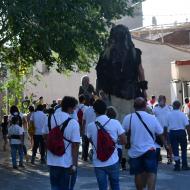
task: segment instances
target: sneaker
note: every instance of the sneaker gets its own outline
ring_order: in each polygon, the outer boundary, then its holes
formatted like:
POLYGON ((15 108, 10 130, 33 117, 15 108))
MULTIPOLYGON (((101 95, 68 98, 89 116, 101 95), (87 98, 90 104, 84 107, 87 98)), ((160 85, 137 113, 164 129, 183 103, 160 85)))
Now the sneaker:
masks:
POLYGON ((17 166, 13 166, 13 169, 18 169, 18 167, 17 166))
POLYGON ((19 164, 19 167, 24 168, 26 167, 22 164, 19 164))
POLYGON ((168 159, 168 160, 167 164, 170 165, 168 164, 172 164, 172 159, 168 159))
POLYGON ((34 165, 35 164, 34 160, 31 160, 31 164, 34 165))
POLYGON ((46 164, 46 161, 45 160, 41 160, 41 164, 46 164))

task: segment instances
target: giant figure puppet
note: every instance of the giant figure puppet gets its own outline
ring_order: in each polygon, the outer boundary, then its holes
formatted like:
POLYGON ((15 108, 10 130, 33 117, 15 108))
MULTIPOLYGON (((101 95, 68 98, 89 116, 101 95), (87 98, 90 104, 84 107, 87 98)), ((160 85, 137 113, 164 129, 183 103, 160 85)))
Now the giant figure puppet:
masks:
POLYGON ((142 97, 146 97, 146 91, 148 87, 148 83, 145 79, 144 71, 142 66, 141 59, 141 50, 135 47, 132 41, 130 32, 126 26, 122 25, 116 25, 111 29, 109 38, 104 51, 101 54, 96 68, 97 74, 97 86, 98 90, 103 90, 108 96, 110 100, 112 106, 116 107, 118 114, 119 120, 122 121, 125 115, 133 111, 133 103, 135 98, 140 96, 142 97))

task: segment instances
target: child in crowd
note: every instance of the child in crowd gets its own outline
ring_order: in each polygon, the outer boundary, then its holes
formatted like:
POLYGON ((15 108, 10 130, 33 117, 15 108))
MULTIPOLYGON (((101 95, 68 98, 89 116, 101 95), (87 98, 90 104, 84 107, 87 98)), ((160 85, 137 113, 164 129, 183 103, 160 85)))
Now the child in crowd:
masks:
MULTIPOLYGON (((107 109, 106 114, 110 119, 117 119, 117 112, 115 108, 111 106, 110 105, 107 109)), ((119 141, 119 138, 118 141, 116 145, 117 146, 119 161, 120 164, 122 160, 122 146, 119 141)))
POLYGON ((23 162, 23 142, 24 144, 23 136, 24 130, 23 128, 19 126, 19 120, 18 116, 13 116, 11 120, 11 125, 8 130, 8 136, 10 140, 11 154, 12 160, 12 164, 14 169, 17 169, 17 160, 16 162, 17 153, 18 151, 19 157, 19 165, 20 167, 24 167, 23 162))
POLYGON ((2 124, 1 125, 2 130, 3 140, 4 141, 3 144, 3 151, 6 151, 7 143, 8 128, 8 116, 6 115, 4 115, 2 124))

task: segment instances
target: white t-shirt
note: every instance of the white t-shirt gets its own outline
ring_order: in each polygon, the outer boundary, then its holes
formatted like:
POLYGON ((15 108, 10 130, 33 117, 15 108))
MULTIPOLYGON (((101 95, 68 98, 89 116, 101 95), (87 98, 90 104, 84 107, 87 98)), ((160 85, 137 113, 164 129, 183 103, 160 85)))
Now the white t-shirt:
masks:
MULTIPOLYGON (((144 126, 135 113, 132 114, 131 123, 131 139, 130 137, 131 143, 131 147, 128 152, 128 153, 131 158, 135 158, 140 156, 152 148, 156 149, 156 146, 154 141, 144 126)), ((147 125, 154 136, 157 134, 159 135, 163 133, 163 129, 156 118, 156 117, 143 111, 138 111, 138 112, 141 116, 143 120, 147 125)), ((131 114, 130 114, 126 116, 123 121, 123 128, 127 131, 129 130, 130 126, 130 120, 131 114)))
POLYGON ((11 115, 10 113, 9 118, 10 122, 13 116, 17 116, 19 113, 19 115, 21 118, 22 120, 24 116, 24 114, 20 112, 18 113, 19 112, 15 112, 14 115, 11 115))
POLYGON ((80 108, 81 109, 84 115, 85 110, 88 108, 87 106, 83 104, 80 104, 76 107, 75 111, 77 115, 80 108))
MULTIPOLYGON (((70 117, 76 120, 77 122, 78 120, 78 118, 76 110, 74 110, 74 111, 71 115, 70 113, 70 117)), ((60 107, 56 109, 55 112, 55 113, 60 112, 62 112, 62 108, 60 107)))
MULTIPOLYGON (((18 112, 20 113, 16 112, 15 111, 14 116, 17 116, 19 113, 20 118, 21 116, 22 122, 22 126, 25 133, 27 133, 27 127, 23 125, 23 121, 24 117, 26 117, 22 112, 18 112)), ((11 124, 11 122, 13 115, 9 115, 9 121, 11 124)))
POLYGON ((190 118, 190 110, 188 104, 185 104, 184 106, 184 110, 183 111, 188 118, 190 118))
POLYGON ((190 124, 189 123, 188 119, 184 113, 179 110, 175 110, 171 111, 168 115, 167 122, 168 130, 178 130, 182 129, 185 130, 185 127, 190 124))
MULTIPOLYGON (((17 125, 11 125, 8 129, 8 134, 9 136, 14 135, 23 135, 24 131, 23 127, 20 127, 20 126, 16 124, 17 125)), ((10 142, 10 144, 21 144, 21 140, 19 139, 12 139, 11 137, 10 142)))
MULTIPOLYGON (((93 165, 96 167, 104 167, 112 165, 118 162, 119 158, 118 157, 117 147, 111 157, 107 160, 108 161, 103 162, 98 159, 97 158, 95 147, 97 147, 97 127, 94 122, 92 123, 90 123, 87 127, 87 134, 88 138, 92 140, 93 144, 93 165)), ((105 115, 103 115, 98 117, 97 116, 96 121, 97 121, 101 123, 101 125, 104 125, 109 119, 110 121, 104 127, 104 129, 108 132, 115 143, 117 143, 118 137, 125 132, 122 127, 118 120, 112 119, 111 120, 105 115)))
POLYGON ((35 130, 35 135, 42 135, 43 133, 42 134, 42 129, 43 129, 46 123, 47 117, 47 116, 44 112, 40 111, 38 111, 34 112, 31 116, 30 121, 33 121, 34 122, 35 130))
POLYGON ((159 106, 154 107, 153 112, 156 117, 160 123, 163 128, 166 127, 167 127, 167 117, 170 112, 171 112, 172 109, 173 108, 168 105, 164 106, 163 108, 159 106))
POLYGON ((61 112, 62 110, 62 108, 60 107, 56 109, 55 112, 56 113, 57 112, 61 112))
MULTIPOLYGON (((66 151, 63 156, 57 156, 53 154, 49 151, 47 151, 47 164, 51 166, 58 166, 68 168, 73 164, 72 159, 72 144, 65 140, 64 141, 65 146, 66 148, 67 146, 66 151)), ((68 124, 64 131, 64 137, 73 142, 80 143, 80 133, 79 126, 78 122, 74 119, 71 119, 68 124)), ((54 115, 57 123, 59 125, 61 125, 64 121, 70 117, 70 115, 64 112, 56 112, 54 115)), ((43 130, 44 135, 49 133, 49 131, 47 123, 49 122, 46 122, 46 124, 43 130)), ((56 126, 55 122, 54 117, 51 117, 51 128, 53 128, 56 126)))
POLYGON ((85 111, 83 115, 83 121, 84 119, 86 123, 85 124, 85 135, 87 135, 87 127, 88 125, 96 120, 96 115, 92 106, 89 106, 85 111))
POLYGON ((70 117, 76 120, 77 122, 78 120, 78 118, 76 110, 74 110, 74 111, 71 115, 70 113, 70 117))

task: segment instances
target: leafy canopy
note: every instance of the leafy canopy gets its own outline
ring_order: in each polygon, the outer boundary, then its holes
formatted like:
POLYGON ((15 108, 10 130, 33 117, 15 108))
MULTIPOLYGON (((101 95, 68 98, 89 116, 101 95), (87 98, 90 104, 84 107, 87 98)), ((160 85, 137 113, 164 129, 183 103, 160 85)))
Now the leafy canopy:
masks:
POLYGON ((118 19, 125 15, 132 15, 133 9, 130 2, 134 3, 141 2, 141 0, 0 0, 0 61, 8 64, 10 69, 16 70, 19 72, 25 72, 22 68, 27 68, 36 63, 37 60, 43 60, 47 66, 51 67, 56 61, 58 70, 60 72, 67 70, 71 70, 88 71, 95 56, 100 52, 106 37, 107 30, 111 25, 113 20, 118 19))

